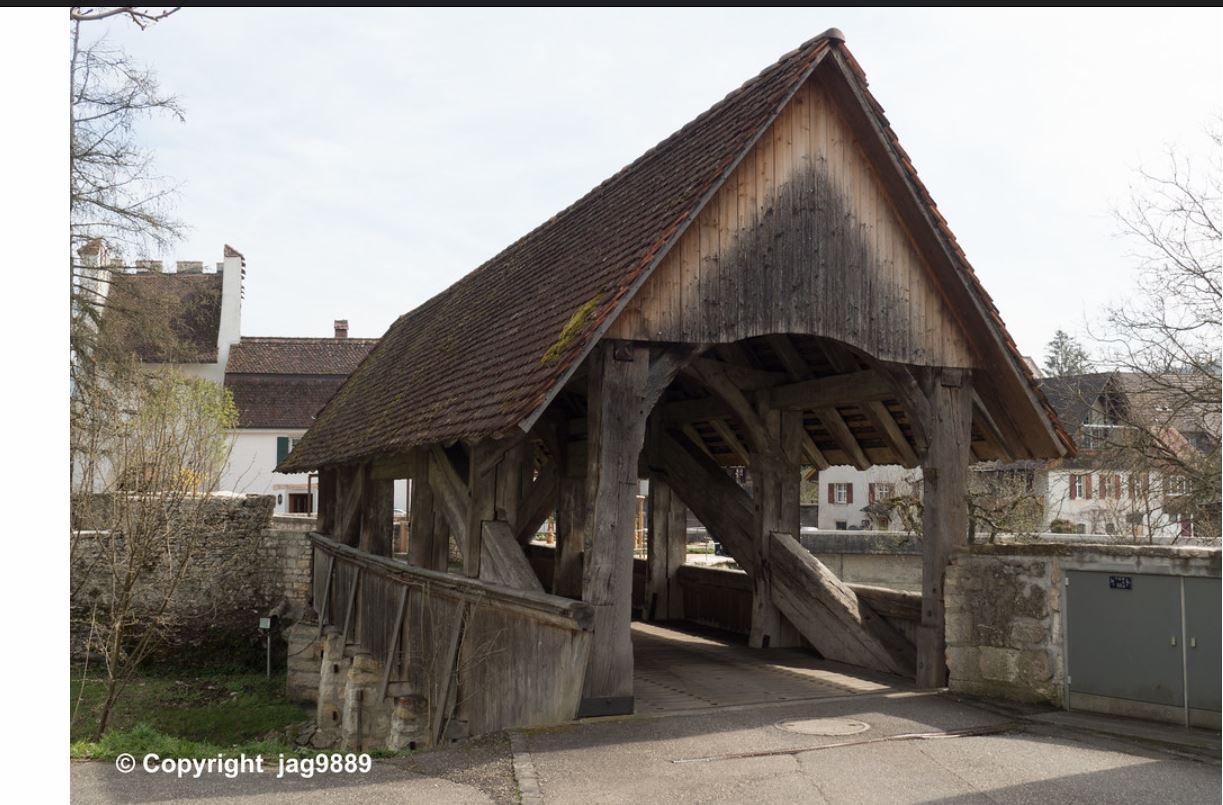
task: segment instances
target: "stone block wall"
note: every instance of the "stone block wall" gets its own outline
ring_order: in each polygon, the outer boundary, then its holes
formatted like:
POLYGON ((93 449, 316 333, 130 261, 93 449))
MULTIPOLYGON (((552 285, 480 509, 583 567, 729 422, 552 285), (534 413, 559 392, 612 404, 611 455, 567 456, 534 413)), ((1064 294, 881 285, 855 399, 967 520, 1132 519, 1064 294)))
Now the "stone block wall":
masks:
MULTIPOLYGON (((290 621, 299 615, 310 594, 310 548, 307 535, 314 521, 296 518, 290 523, 272 517, 274 499, 270 496, 216 497, 208 502, 200 535, 196 539, 189 568, 173 597, 166 624, 164 646, 157 659, 233 662, 260 660, 264 638, 258 627, 259 619, 276 611, 290 621)), ((87 530, 89 526, 106 522, 106 501, 95 499, 78 511, 92 511, 100 522, 92 524, 79 516, 72 559, 71 650, 74 659, 86 654, 91 612, 95 606, 105 608, 109 597, 107 567, 97 558, 109 541, 105 532, 87 530)), ((138 606, 137 619, 147 619, 150 614, 138 606)), ((155 594, 147 603, 150 607, 161 598, 155 594)), ((284 647, 278 640, 274 652, 281 654, 284 647)), ((165 566, 152 571, 164 574, 165 566)))
POLYGON ((1030 702, 1059 702, 1064 694, 1064 664, 1062 658, 1061 584, 1062 570, 1053 557, 1005 556, 966 552, 955 556, 945 581, 947 655, 951 689, 976 695, 1030 702))

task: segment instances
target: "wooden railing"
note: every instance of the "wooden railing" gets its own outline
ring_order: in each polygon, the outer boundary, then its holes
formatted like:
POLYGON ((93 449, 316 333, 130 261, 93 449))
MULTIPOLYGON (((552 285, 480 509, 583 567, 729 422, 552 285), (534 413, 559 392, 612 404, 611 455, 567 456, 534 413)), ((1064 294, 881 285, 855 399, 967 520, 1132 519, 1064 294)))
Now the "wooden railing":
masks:
MULTIPOLYGON (((742 634, 750 632, 752 587, 751 578, 743 571, 696 565, 682 565, 677 572, 684 599, 684 620, 742 634)), ((915 642, 916 627, 920 620, 921 594, 868 585, 849 583, 849 587, 878 614, 911 642, 915 642)), ((547 583, 551 578, 555 551, 552 546, 535 543, 528 547, 528 557, 538 576, 547 583)), ((638 558, 634 562, 633 609, 644 616, 648 616, 647 603, 644 598, 646 562, 638 558)))
POLYGON ((313 533, 313 606, 319 617, 320 631, 330 626, 343 632, 344 642, 372 655, 383 665, 382 695, 414 695, 426 700, 431 741, 437 742, 447 721, 465 721, 472 734, 562 722, 574 718, 581 696, 594 612, 586 603, 550 595, 518 590, 454 575, 421 569, 396 560, 369 554, 313 533))

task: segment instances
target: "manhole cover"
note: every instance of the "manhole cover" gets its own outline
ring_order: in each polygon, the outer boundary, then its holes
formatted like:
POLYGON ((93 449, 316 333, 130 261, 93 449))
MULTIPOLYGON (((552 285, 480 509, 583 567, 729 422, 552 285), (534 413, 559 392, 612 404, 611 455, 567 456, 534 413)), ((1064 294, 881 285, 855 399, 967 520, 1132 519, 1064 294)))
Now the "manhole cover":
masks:
POLYGON ((869 729, 869 725, 862 721, 840 718, 786 720, 777 722, 775 726, 783 730, 807 735, 826 736, 836 736, 849 735, 863 732, 869 729))

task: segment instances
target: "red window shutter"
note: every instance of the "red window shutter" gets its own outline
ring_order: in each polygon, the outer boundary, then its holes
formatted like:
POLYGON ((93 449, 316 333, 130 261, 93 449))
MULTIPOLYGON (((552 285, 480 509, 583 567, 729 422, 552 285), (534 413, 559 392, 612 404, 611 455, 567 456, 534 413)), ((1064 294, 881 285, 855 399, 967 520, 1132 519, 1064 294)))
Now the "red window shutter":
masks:
POLYGON ((828 486, 828 504, 835 504, 835 485, 830 483, 828 486))
POLYGON ((1078 476, 1074 474, 1070 474, 1069 479, 1069 497, 1073 500, 1077 498, 1077 482, 1078 476))
POLYGON ((853 504, 853 484, 849 482, 846 486, 846 504, 853 504))
POLYGON ((1114 482, 1114 498, 1119 500, 1122 496, 1122 480, 1120 474, 1118 474, 1113 476, 1114 482))
POLYGON ((1088 474, 1084 476, 1084 499, 1092 499, 1092 474, 1088 474))
POLYGON ((868 486, 868 502, 871 504, 875 503, 876 499, 876 484, 870 483, 868 486))

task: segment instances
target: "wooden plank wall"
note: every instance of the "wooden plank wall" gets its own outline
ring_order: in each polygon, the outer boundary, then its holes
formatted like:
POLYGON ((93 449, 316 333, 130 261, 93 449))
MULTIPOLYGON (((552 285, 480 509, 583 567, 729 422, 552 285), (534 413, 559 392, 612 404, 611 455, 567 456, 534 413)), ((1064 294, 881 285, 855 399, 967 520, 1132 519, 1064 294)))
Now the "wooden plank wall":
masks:
POLYGON ((425 743, 438 741, 453 724, 457 734, 478 734, 504 729, 549 725, 573 719, 580 701, 592 636, 593 612, 589 605, 540 593, 516 590, 472 579, 420 569, 398 561, 366 554, 313 534, 316 596, 324 599, 323 590, 329 588, 329 610, 320 617, 321 626, 348 627, 348 644, 383 663, 388 695, 421 697, 428 723, 425 743))
POLYGON ((963 334, 875 172, 828 93, 813 78, 808 81, 706 207, 609 330, 608 337, 640 340, 725 343, 772 333, 807 333, 841 340, 883 360, 927 366, 972 367, 973 361, 963 334))

